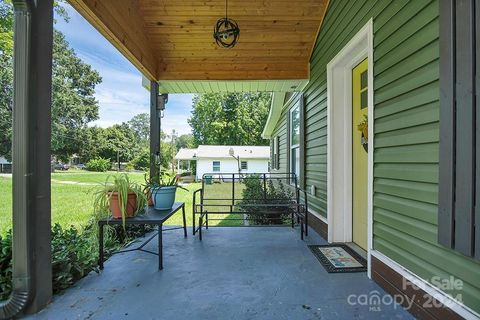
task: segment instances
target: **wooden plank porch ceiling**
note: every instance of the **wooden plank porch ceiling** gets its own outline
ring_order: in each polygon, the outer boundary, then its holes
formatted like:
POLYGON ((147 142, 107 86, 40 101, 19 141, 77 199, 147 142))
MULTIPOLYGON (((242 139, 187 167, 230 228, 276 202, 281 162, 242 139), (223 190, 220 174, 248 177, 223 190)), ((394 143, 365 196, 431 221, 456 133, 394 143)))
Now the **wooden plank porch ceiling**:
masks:
POLYGON ((328 4, 328 0, 228 0, 229 17, 237 21, 241 30, 240 40, 234 48, 230 49, 219 48, 213 41, 213 27, 216 21, 225 15, 225 0, 68 0, 74 8, 95 27, 150 80, 164 81, 207 80, 290 80, 309 78, 309 62, 315 41, 328 4))

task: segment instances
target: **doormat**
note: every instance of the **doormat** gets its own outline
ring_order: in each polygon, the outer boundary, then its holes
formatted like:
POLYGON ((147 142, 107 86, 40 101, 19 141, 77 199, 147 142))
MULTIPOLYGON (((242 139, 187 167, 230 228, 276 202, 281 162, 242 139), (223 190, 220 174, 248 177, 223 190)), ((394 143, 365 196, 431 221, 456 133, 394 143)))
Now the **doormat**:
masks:
POLYGON ((330 245, 309 245, 308 247, 321 263, 328 273, 334 273, 361 272, 367 272, 367 265, 366 260, 348 246, 343 244, 332 244, 330 245))

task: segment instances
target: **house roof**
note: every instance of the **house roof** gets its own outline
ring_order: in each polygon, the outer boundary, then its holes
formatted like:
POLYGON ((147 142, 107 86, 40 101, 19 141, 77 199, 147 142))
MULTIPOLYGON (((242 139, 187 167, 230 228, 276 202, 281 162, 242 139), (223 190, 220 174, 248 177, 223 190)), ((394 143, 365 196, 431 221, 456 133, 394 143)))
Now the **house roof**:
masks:
POLYGON ((233 148, 233 155, 241 158, 242 159, 269 159, 270 155, 270 146, 234 146, 212 145, 201 145, 196 149, 180 149, 175 158, 177 160, 190 160, 204 158, 215 158, 219 159, 224 158, 231 158, 230 151, 233 148))
POLYGON ((5 158, 1 156, 0 157, 0 164, 11 164, 11 162, 10 162, 5 158))
POLYGON ((175 157, 176 160, 194 160, 196 156, 197 149, 193 149, 181 148, 178 152, 175 157))

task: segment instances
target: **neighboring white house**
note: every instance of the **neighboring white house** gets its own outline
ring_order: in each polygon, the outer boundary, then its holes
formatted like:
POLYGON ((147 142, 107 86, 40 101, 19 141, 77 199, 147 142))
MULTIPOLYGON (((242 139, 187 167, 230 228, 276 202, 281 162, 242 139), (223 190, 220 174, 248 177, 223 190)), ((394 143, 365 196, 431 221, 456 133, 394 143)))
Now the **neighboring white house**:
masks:
POLYGON ((0 173, 11 173, 12 168, 12 164, 8 160, 1 156, 0 157, 0 173))
POLYGON ((270 150, 270 146, 231 146, 209 145, 201 145, 195 149, 180 149, 175 158, 177 160, 178 166, 183 171, 188 170, 188 166, 191 161, 196 161, 196 179, 201 181, 203 174, 213 174, 218 177, 225 174, 232 173, 267 173, 269 170, 270 150))

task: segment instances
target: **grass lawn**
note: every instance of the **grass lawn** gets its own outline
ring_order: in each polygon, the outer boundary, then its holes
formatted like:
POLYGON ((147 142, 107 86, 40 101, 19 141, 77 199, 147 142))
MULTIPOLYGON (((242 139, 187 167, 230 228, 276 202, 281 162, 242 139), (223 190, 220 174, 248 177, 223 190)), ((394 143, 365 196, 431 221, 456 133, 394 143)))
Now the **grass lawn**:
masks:
MULTIPOLYGON (((73 225, 80 228, 88 222, 93 211, 93 192, 95 189, 95 184, 103 182, 109 173, 97 173, 82 171, 69 171, 63 172, 52 173, 52 224, 58 223, 64 226, 73 225)), ((12 182, 11 177, 0 176, 0 235, 4 233, 11 228, 12 210, 12 182)), ((201 183, 192 183, 187 186, 188 191, 177 189, 176 201, 185 202, 186 208, 187 224, 192 226, 192 197, 193 191, 201 187, 201 183)), ((209 197, 222 198, 226 198, 231 197, 231 184, 226 183, 210 185, 207 190, 209 197)), ((169 219, 168 224, 177 225, 182 225, 182 219, 180 211, 176 215, 169 219)), ((237 225, 241 223, 240 221, 211 221, 210 225, 237 225)), ((130 178, 139 183, 143 182, 144 178, 142 173, 129 173, 130 178)), ((236 197, 240 197, 242 185, 236 184, 236 197)), ((228 217, 228 207, 224 207, 226 214, 219 217, 228 217)))
MULTIPOLYGON (((94 184, 104 182, 107 176, 117 172, 108 172, 104 173, 96 172, 92 172, 81 170, 70 170, 66 171, 57 171, 51 175, 52 182, 66 181, 70 181, 74 182, 94 184)), ((144 173, 129 173, 130 179, 138 183, 144 183, 144 173)))

